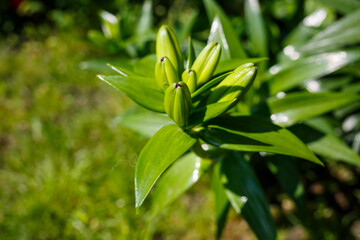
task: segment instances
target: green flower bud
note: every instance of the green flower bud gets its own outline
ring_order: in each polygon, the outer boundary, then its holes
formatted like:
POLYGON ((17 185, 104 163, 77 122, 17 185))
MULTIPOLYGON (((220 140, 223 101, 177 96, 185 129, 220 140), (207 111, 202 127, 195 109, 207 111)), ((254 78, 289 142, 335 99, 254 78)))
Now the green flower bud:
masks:
POLYGON ((187 85, 191 93, 195 92, 195 91, 197 87, 197 80, 195 71, 191 70, 186 70, 185 72, 184 70, 183 76, 182 74, 183 80, 187 85))
POLYGON ((255 79, 257 70, 253 63, 249 63, 240 66, 237 68, 228 76, 215 87, 213 88, 211 93, 208 98, 207 103, 208 104, 219 102, 231 101, 239 98, 246 94, 247 91, 250 87, 255 79))
POLYGON ((192 66, 192 69, 196 72, 197 76, 197 86, 200 86, 207 82, 212 76, 215 70, 220 58, 221 52, 221 48, 220 44, 216 42, 211 42, 213 43, 208 44, 200 53, 198 57, 196 59, 192 66))
POLYGON ((155 67, 155 76, 157 84, 159 88, 165 91, 166 89, 170 84, 179 82, 179 79, 177 74, 170 60, 166 57, 162 57, 157 63, 155 67))
POLYGON ((157 58, 158 60, 165 56, 170 59, 170 60, 174 67, 177 73, 182 72, 183 70, 183 62, 181 53, 178 41, 175 35, 171 29, 168 26, 165 25, 161 26, 158 32, 156 43, 156 52, 157 58))
POLYGON ((175 121, 180 127, 186 126, 191 110, 192 104, 191 99, 190 92, 187 86, 184 82, 177 82, 179 83, 174 83, 169 86, 166 90, 164 100, 165 110, 169 117, 175 121))

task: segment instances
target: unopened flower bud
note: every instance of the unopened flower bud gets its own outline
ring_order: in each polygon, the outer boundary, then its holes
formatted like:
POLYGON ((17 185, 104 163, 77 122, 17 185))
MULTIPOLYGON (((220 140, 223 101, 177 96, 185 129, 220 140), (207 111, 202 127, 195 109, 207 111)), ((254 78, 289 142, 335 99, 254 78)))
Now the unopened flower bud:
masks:
POLYGON ((170 60, 166 57, 162 57, 157 63, 155 67, 155 76, 157 84, 159 88, 165 91, 167 87, 173 83, 175 83, 179 82, 179 79, 177 74, 170 60))
POLYGON ((213 88, 211 93, 207 101, 207 104, 218 102, 232 101, 241 97, 246 94, 247 91, 250 87, 255 79, 257 70, 253 63, 249 63, 240 66, 237 68, 228 76, 215 87, 213 88))
POLYGON ((178 41, 173 31, 168 26, 164 25, 162 26, 161 26, 158 32, 156 43, 156 52, 157 58, 158 60, 165 56, 170 59, 177 73, 182 72, 183 70, 183 66, 182 57, 178 41))
POLYGON ((192 69, 196 72, 197 76, 197 85, 198 87, 202 85, 208 81, 212 76, 215 70, 220 58, 221 53, 221 49, 220 44, 216 42, 211 42, 213 43, 208 44, 200 53, 199 55, 194 62, 192 66, 192 69))
POLYGON ((191 110, 192 103, 191 100, 190 92, 187 86, 184 82, 177 82, 179 83, 174 83, 169 86, 166 90, 164 100, 165 110, 169 117, 175 121, 180 127, 186 126, 191 110))
POLYGON ((197 80, 195 71, 191 70, 187 70, 183 73, 182 78, 183 76, 183 80, 187 85, 189 89, 190 93, 191 93, 195 92, 197 85, 197 80))

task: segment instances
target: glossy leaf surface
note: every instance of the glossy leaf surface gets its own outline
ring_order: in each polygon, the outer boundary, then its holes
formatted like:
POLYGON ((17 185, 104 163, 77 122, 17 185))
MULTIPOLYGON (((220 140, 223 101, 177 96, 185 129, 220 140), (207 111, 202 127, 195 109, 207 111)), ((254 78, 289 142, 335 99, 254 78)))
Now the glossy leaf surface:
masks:
POLYGON ((232 59, 224 60, 220 61, 214 73, 214 75, 219 75, 219 74, 234 70, 236 68, 246 63, 256 63, 269 60, 268 59, 268 58, 263 57, 261 58, 252 58, 236 59, 232 59))
POLYGON ((223 173, 226 179, 223 183, 230 202, 236 211, 243 216, 257 236, 259 240, 273 240, 277 239, 277 235, 274 221, 271 215, 269 207, 258 180, 249 164, 244 160, 240 154, 235 152, 231 154, 223 161, 222 166, 223 173))
POLYGON ((250 41, 253 52, 255 52, 257 56, 267 56, 267 39, 265 26, 263 18, 260 7, 259 0, 245 0, 244 4, 245 12, 246 27, 247 31, 250 41))
POLYGON ((324 53, 300 59, 292 62, 290 66, 281 69, 280 65, 280 71, 276 73, 270 77, 270 91, 271 95, 275 95, 277 93, 281 91, 285 91, 291 89, 295 87, 301 83, 306 80, 318 78, 331 73, 347 65, 360 59, 360 51, 359 47, 354 49, 332 52, 324 53))
POLYGON ((199 157, 193 153, 189 153, 177 160, 163 175, 159 180, 153 195, 152 200, 151 213, 156 215, 160 213, 163 209, 169 205, 180 196, 193 185, 202 177, 212 164, 212 160, 203 159, 199 157))
POLYGON ((229 47, 229 45, 226 38, 220 18, 217 15, 213 20, 211 27, 210 32, 208 39, 208 44, 212 42, 216 42, 220 43, 222 49, 221 52, 221 59, 230 59, 231 57, 231 53, 229 47))
POLYGON ((218 16, 222 24, 224 34, 228 44, 229 51, 231 54, 231 58, 245 58, 246 54, 239 40, 239 38, 236 33, 232 26, 230 21, 223 10, 221 8, 214 0, 203 0, 209 20, 211 23, 213 21, 216 16, 218 16))
POLYGON ((299 92, 301 93, 294 93, 285 95, 285 97, 281 98, 272 98, 268 99, 267 103, 271 114, 271 120, 275 123, 282 126, 289 126, 297 122, 313 117, 323 114, 327 112, 356 101, 360 101, 360 95, 348 93, 333 93, 329 92, 317 93, 299 92))
POLYGON ((179 157, 195 144, 196 140, 185 133, 181 129, 175 125, 166 125, 156 133, 145 146, 141 152, 137 161, 135 173, 135 188, 136 206, 138 209, 157 180, 164 171, 179 157))
POLYGON ((323 131, 319 128, 315 128, 311 126, 304 124, 293 125, 289 130, 290 130, 295 134, 315 153, 320 156, 334 160, 346 162, 352 164, 356 166, 360 166, 360 156, 349 147, 337 136, 331 133, 327 133, 323 131))
POLYGON ((200 136, 204 141, 221 148, 239 151, 254 151, 275 153, 299 157, 313 162, 322 165, 322 164, 312 152, 308 149, 304 143, 288 130, 277 126, 268 121, 249 116, 239 116, 237 117, 229 117, 219 118, 209 121, 208 126, 200 132, 200 136))
POLYGON ((99 78, 110 85, 126 94, 130 98, 135 102, 140 105, 148 109, 158 112, 164 112, 164 108, 163 99, 164 98, 163 94, 157 87, 156 82, 152 78, 148 78, 136 76, 129 76, 127 77, 119 75, 115 76, 110 76, 98 75, 99 78))
POLYGON ((113 124, 119 124, 136 132, 144 136, 149 138, 153 136, 156 132, 166 125, 173 124, 173 122, 167 115, 147 110, 140 107, 134 107, 128 111, 124 114, 116 118, 113 122, 113 124))

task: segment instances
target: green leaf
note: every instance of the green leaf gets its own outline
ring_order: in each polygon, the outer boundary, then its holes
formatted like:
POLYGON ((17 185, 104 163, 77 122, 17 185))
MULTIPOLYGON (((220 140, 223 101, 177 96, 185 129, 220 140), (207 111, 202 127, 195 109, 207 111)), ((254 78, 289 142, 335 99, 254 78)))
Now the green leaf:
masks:
POLYGON ((337 136, 333 134, 325 132, 321 130, 321 126, 317 128, 305 124, 293 125, 289 130, 293 132, 296 135, 316 154, 329 159, 345 162, 356 166, 360 166, 360 156, 349 147, 337 136))
POLYGON ((310 79, 316 79, 331 73, 347 65, 360 59, 360 48, 354 48, 351 50, 347 50, 332 52, 324 53, 304 58, 294 61, 289 65, 285 67, 279 66, 280 70, 276 73, 270 77, 269 87, 271 95, 275 95, 277 93, 281 91, 285 91, 291 89, 295 87, 304 81, 310 79))
POLYGON ((116 38, 120 37, 120 25, 118 17, 117 17, 109 12, 105 11, 106 10, 101 10, 99 15, 102 21, 102 30, 106 38, 116 38))
POLYGON ((296 161, 295 161, 289 157, 285 156, 266 156, 265 159, 267 160, 268 166, 271 171, 276 177, 281 186, 284 190, 294 201, 297 207, 297 211, 302 222, 306 225, 308 216, 307 215, 305 193, 304 185, 302 184, 298 167, 296 161))
MULTIPOLYGON (((226 76, 230 75, 230 72, 228 72, 213 79, 209 81, 194 92, 191 96, 194 101, 195 98, 195 101, 198 100, 198 97, 204 94, 209 93, 210 93, 210 89, 214 86, 218 84, 224 79, 226 78, 226 76)), ((199 100, 201 100, 200 98, 199 100)))
POLYGON ((97 60, 92 60, 84 61, 79 64, 80 68, 84 70, 90 70, 96 72, 100 72, 104 74, 110 74, 114 72, 109 68, 109 64, 121 67, 121 68, 131 70, 132 68, 131 63, 132 62, 127 59, 95 59, 97 60))
POLYGON ((196 58, 195 52, 193 44, 192 39, 190 36, 188 39, 188 56, 186 64, 186 69, 189 70, 190 70, 196 58))
POLYGON ((235 100, 232 101, 220 102, 207 105, 204 107, 197 109, 190 115, 189 122, 189 126, 188 128, 198 125, 216 117, 227 111, 235 101, 235 100))
POLYGON ((141 76, 133 71, 133 67, 131 66, 132 67, 128 67, 124 66, 126 67, 116 64, 117 65, 109 63, 106 65, 111 68, 114 72, 115 71, 121 75, 126 77, 130 75, 132 76, 136 76, 141 77, 141 76))
POLYGON ((186 191, 200 179, 204 175, 211 165, 212 161, 207 159, 203 159, 197 156, 193 153, 189 153, 176 161, 163 175, 158 182, 152 198, 151 214, 156 215, 160 213, 163 209, 169 205, 186 191))
POLYGON ((211 27, 210 33, 208 39, 208 44, 212 42, 216 42, 220 43, 221 47, 221 59, 231 59, 231 53, 228 44, 227 40, 224 33, 223 27, 220 19, 217 15, 213 20, 211 27))
MULTIPOLYGON (((347 15, 341 19, 331 25, 325 29, 314 36, 310 41, 311 42, 319 41, 320 40, 331 39, 336 36, 343 34, 353 29, 358 29, 358 24, 360 20, 360 9, 359 9, 347 15)), ((345 41, 349 39, 344 39, 345 41)))
POLYGON ((231 23, 224 11, 221 8, 214 0, 203 0, 210 23, 211 21, 212 23, 214 19, 217 15, 218 16, 222 24, 224 34, 228 44, 229 52, 231 53, 231 57, 234 58, 245 58, 246 54, 243 48, 235 31, 231 25, 231 23))
POLYGON ((299 92, 301 93, 293 93, 285 95, 285 97, 281 98, 272 98, 268 99, 267 103, 270 110, 271 116, 271 120, 276 124, 283 126, 289 126, 297 122, 313 117, 320 115, 337 108, 351 103, 360 100, 360 95, 349 93, 333 93, 329 92, 317 93, 299 92))
POLYGON ((245 0, 245 11, 246 27, 248 35, 250 39, 251 46, 254 52, 258 56, 268 56, 267 43, 267 39, 265 26, 263 18, 261 12, 260 5, 258 0, 245 0))
POLYGON ((320 0, 318 1, 325 5, 326 5, 344 14, 352 12, 358 9, 360 9, 360 1, 356 0, 330 0, 332 1, 324 0, 320 0))
POLYGON ((114 125, 121 125, 130 129, 146 137, 151 137, 159 130, 166 125, 173 124, 173 121, 164 114, 153 112, 136 106, 128 111, 124 114, 120 116, 115 118, 113 122, 114 125))
POLYGON ((135 186, 136 208, 140 207, 144 200, 155 183, 162 173, 179 157, 195 144, 196 140, 185 133, 181 129, 175 125, 166 125, 156 133, 145 146, 141 152, 137 161, 135 173, 135 186))
POLYGON ((110 76, 98 75, 99 78, 110 85, 119 90, 123 92, 130 98, 138 104, 148 109, 158 112, 164 112, 163 93, 158 89, 154 79, 136 76, 110 76))
POLYGON ((225 226, 226 220, 229 210, 229 203, 224 186, 223 186, 221 178, 221 166, 220 162, 217 162, 214 167, 213 171, 212 180, 212 187, 214 192, 215 198, 215 213, 217 224, 217 228, 216 239, 220 239, 223 230, 225 226))
POLYGON ((240 151, 263 152, 275 153, 298 157, 302 158, 321 165, 323 165, 312 152, 308 149, 304 143, 288 130, 277 126, 268 121, 249 116, 239 116, 237 117, 226 117, 214 119, 208 122, 208 127, 200 131, 199 135, 201 139, 208 143, 219 147, 225 149, 240 151))
POLYGON ((142 9, 136 30, 136 34, 141 36, 142 35, 151 32, 153 20, 152 12, 153 12, 152 4, 152 0, 146 0, 143 4, 142 9))
POLYGON ((270 212, 269 207, 258 180, 249 164, 242 158, 240 154, 233 152, 222 163, 222 168, 226 181, 223 183, 229 200, 232 205, 237 212, 242 215, 256 235, 261 240, 273 240, 277 239, 277 234, 274 222, 270 212))
POLYGON ((239 59, 235 59, 221 60, 218 65, 215 71, 214 76, 216 76, 223 73, 234 70, 236 68, 246 63, 256 63, 269 60, 268 59, 268 58, 263 57, 261 58, 253 58, 239 59))
POLYGON ((156 60, 156 56, 155 54, 151 54, 137 61, 134 65, 134 71, 138 74, 146 77, 155 79, 155 70, 156 60))

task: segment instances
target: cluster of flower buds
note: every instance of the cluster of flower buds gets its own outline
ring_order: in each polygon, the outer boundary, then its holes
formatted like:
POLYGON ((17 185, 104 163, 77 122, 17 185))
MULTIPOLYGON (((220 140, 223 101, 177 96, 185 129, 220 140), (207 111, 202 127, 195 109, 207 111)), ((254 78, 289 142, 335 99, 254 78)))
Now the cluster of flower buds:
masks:
MULTIPOLYGON (((173 31, 168 26, 162 26, 159 30, 157 37, 156 48, 157 62, 155 68, 155 76, 158 87, 165 93, 164 102, 165 110, 169 117, 175 121, 181 127, 186 127, 192 108, 192 103, 191 94, 210 80, 219 62, 221 53, 221 47, 219 43, 215 42, 209 43, 200 53, 195 59, 192 43, 189 38, 189 56, 185 72, 184 69, 184 63, 178 42, 173 31)), ((255 79, 256 73, 256 67, 251 63, 240 66, 237 68, 221 82, 211 90, 206 103, 209 104, 218 102, 231 101, 239 98, 244 95, 255 79)))
POLYGON ((246 94, 247 90, 249 89, 253 82, 256 76, 257 69, 253 63, 248 63, 242 65, 237 68, 229 75, 215 87, 212 90, 207 100, 207 104, 218 102, 222 102, 231 101, 241 97, 246 94))

